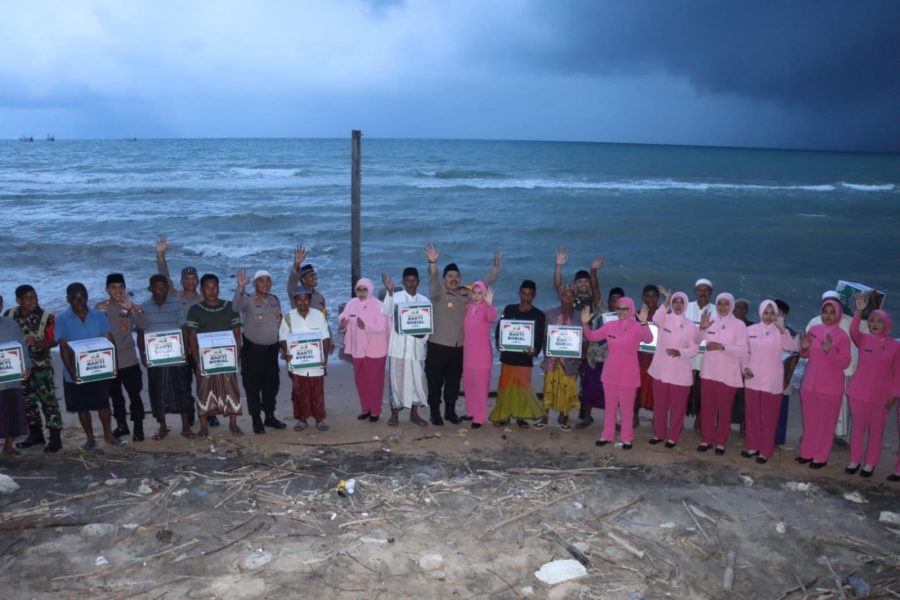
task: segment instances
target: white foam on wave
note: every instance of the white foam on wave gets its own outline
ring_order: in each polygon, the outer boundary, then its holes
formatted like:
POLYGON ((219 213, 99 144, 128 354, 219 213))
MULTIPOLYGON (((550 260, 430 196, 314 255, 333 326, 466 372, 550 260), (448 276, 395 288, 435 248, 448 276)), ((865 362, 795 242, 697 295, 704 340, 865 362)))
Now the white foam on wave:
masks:
POLYGON ((499 180, 474 179, 465 181, 457 180, 415 181, 413 187, 428 189, 432 188, 469 187, 480 189, 587 189, 619 191, 655 191, 678 190, 703 191, 729 190, 742 191, 760 191, 758 190, 829 192, 838 189, 832 184, 796 185, 774 185, 707 182, 693 182, 670 179, 647 179, 603 182, 539 179, 521 179, 499 180))
POLYGON ((827 216, 827 215, 819 213, 798 213, 797 216, 809 218, 823 218, 827 216))
POLYGON ((891 191, 895 189, 895 184, 856 184, 841 181, 840 186, 857 191, 891 191))

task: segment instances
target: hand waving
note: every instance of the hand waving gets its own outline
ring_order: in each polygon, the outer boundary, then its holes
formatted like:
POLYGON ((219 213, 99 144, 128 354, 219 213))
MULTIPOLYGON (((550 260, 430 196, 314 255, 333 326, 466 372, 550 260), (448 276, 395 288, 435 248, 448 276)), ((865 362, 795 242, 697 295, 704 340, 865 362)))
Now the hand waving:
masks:
POLYGON ((160 236, 157 241, 156 246, 156 253, 159 255, 164 255, 169 248, 169 244, 166 236, 160 236))
POLYGON ((386 273, 382 273, 382 281, 389 295, 393 295, 395 289, 394 284, 392 280, 386 273))
POLYGON ((440 256, 440 253, 436 247, 431 242, 425 246, 424 250, 426 254, 427 258, 430 263, 437 263, 440 256))
POLYGON ((242 268, 237 270, 236 275, 237 280, 238 288, 243 291, 246 287, 249 282, 249 278, 246 274, 245 269, 242 268))
POLYGON ((591 270, 598 270, 603 268, 605 264, 605 257, 599 256, 593 260, 591 264, 591 270))
POLYGON ((649 312, 649 308, 645 303, 641 308, 638 314, 638 319, 641 324, 646 324, 648 320, 649 312))
POLYGON ((487 304, 492 304, 494 296, 494 286, 487 286, 484 296, 484 299, 487 304))
POLYGON ((868 295, 863 293, 857 293, 854 298, 855 302, 856 311, 862 313, 866 308, 868 304, 868 295))
POLYGON ((560 246, 556 251, 556 265, 561 266, 566 264, 568 260, 568 256, 566 248, 560 246))
POLYGON ((296 268, 302 265, 302 264, 306 259, 308 255, 307 251, 303 245, 299 245, 295 248, 294 255, 294 267, 296 268))

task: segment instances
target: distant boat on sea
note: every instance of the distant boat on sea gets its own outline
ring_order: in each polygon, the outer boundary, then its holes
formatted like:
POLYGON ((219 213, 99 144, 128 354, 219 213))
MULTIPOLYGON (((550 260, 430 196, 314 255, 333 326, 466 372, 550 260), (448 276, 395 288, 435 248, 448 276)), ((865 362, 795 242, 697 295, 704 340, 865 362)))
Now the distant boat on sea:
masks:
POLYGON ((47 134, 46 139, 46 141, 51 142, 55 141, 55 136, 52 134, 47 134))
POLYGON ((33 136, 29 135, 22 135, 24 136, 20 136, 19 141, 28 142, 33 142, 34 140, 33 136))

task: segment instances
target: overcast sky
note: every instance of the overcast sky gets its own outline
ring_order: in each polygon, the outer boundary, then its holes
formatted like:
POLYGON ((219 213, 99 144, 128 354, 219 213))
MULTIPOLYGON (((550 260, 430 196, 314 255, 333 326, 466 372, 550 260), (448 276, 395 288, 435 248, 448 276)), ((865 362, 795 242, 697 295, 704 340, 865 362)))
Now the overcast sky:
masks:
POLYGON ((356 127, 371 137, 536 139, 900 151, 900 0, 833 1, 565 0, 382 0, 280 1, 0 0, 0 139, 53 132, 58 137, 343 137, 356 127))

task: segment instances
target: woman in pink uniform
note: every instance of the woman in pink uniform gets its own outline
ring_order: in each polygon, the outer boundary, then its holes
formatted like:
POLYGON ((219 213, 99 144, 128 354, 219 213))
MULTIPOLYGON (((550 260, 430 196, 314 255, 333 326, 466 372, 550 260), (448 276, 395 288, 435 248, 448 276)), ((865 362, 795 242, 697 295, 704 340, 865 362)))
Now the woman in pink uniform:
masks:
POLYGON ((386 317, 382 313, 382 304, 374 295, 374 285, 371 279, 361 278, 357 283, 354 290, 357 296, 349 301, 339 316, 340 329, 344 332, 345 352, 352 356, 354 378, 361 405, 361 414, 356 417, 360 420, 378 421, 382 405, 389 334, 386 317))
POLYGON ((845 386, 844 371, 851 363, 850 337, 839 327, 843 312, 839 303, 829 299, 822 304, 821 313, 822 323, 814 326, 800 338, 800 356, 809 359, 800 391, 803 429, 799 455, 795 460, 802 464, 809 463, 811 469, 823 468, 828 462, 845 386))
POLYGON ((731 427, 731 418, 736 389, 743 386, 741 363, 748 355, 747 329, 744 323, 733 316, 734 298, 730 293, 720 293, 716 299, 716 317, 710 317, 708 312, 704 314, 694 340, 699 343, 706 340, 706 347, 700 371, 702 404, 700 418, 701 442, 696 449, 700 452, 705 452, 713 445, 718 456, 724 454, 731 427))
POLYGON ((481 281, 477 281, 472 286, 472 302, 467 306, 464 322, 463 367, 463 382, 467 409, 467 413, 472 419, 471 428, 476 429, 481 427, 487 415, 488 394, 493 362, 491 343, 491 326, 497 319, 497 312, 492 303, 494 292, 481 281))
POLYGON ((670 297, 667 289, 660 287, 660 292, 665 298, 663 308, 656 311, 652 320, 658 327, 657 344, 648 372, 652 379, 654 404, 653 423, 653 437, 649 440, 649 444, 657 444, 665 439, 665 447, 672 448, 677 444, 682 433, 688 398, 693 380, 691 360, 698 352, 698 345, 693 339, 697 326, 684 315, 689 301, 685 293, 677 292, 670 297))
POLYGON ((892 320, 885 310, 873 310, 868 317, 869 333, 861 333, 860 328, 862 312, 867 306, 868 298, 860 293, 856 298, 856 309, 850 328, 850 338, 859 350, 858 366, 849 385, 848 395, 852 419, 850 439, 850 463, 845 469, 846 474, 854 474, 860 469, 865 447, 865 463, 859 475, 870 478, 879 461, 884 430, 893 401, 892 386, 895 376, 900 370, 900 344, 889 336, 892 320))
POLYGON ((782 352, 795 352, 797 344, 785 326, 774 301, 766 299, 759 306, 760 322, 748 327, 749 357, 742 363, 745 389, 745 446, 740 455, 746 458, 756 457, 756 463, 764 464, 772 458, 775 446, 777 427, 781 409, 781 395, 784 385, 784 366, 781 359, 782 352))
POLYGON ((602 434, 595 444, 602 447, 615 438, 616 411, 619 407, 621 422, 621 437, 623 449, 631 449, 633 441, 633 414, 636 392, 640 384, 640 376, 638 360, 638 351, 640 342, 652 342, 652 334, 647 323, 648 310, 645 305, 638 316, 639 322, 635 320, 634 302, 629 297, 622 297, 615 303, 618 320, 612 321, 595 330, 590 329, 591 310, 588 306, 582 311, 583 334, 588 341, 595 342, 606 340, 609 350, 608 356, 605 362, 602 380, 606 404, 602 434))

